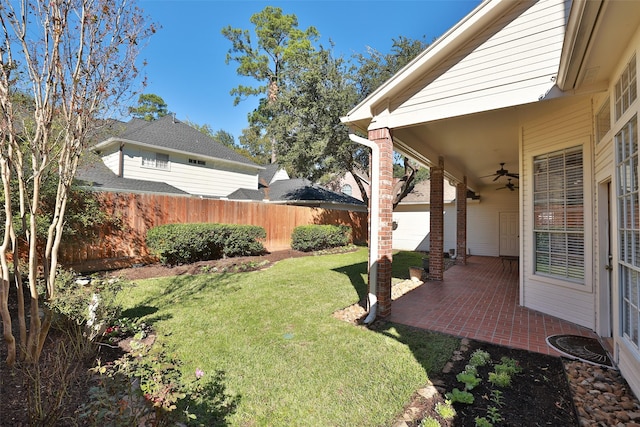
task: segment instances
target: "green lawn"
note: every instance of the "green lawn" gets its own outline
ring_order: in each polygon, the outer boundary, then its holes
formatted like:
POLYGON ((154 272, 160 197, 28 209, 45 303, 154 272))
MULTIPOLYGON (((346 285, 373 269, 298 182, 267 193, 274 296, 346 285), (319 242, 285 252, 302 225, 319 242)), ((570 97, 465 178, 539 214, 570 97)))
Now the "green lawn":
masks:
MULTIPOLYGON (((264 271, 228 274, 208 274, 144 280, 121 295, 128 317, 140 316, 155 328, 159 341, 175 352, 184 363, 184 373, 191 376, 197 367, 208 373, 220 369, 226 373, 226 384, 228 392, 241 395, 237 411, 227 420, 233 426, 387 426, 408 401, 412 393, 427 382, 429 371, 441 368, 459 343, 452 338, 391 324, 379 332, 354 326, 336 319, 330 314, 355 302, 366 293, 367 249, 361 249, 352 253, 306 257, 282 261, 264 271)), ((401 253, 396 256, 399 266, 419 260, 419 254, 401 253)), ((408 276, 406 269, 398 267, 394 280, 408 276)))

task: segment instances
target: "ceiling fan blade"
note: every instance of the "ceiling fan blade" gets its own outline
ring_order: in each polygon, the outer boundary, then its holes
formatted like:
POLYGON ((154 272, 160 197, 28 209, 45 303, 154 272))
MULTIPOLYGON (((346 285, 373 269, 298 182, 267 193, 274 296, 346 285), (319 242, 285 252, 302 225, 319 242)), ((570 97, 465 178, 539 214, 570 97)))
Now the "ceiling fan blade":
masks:
POLYGON ((492 180, 495 181, 501 177, 501 175, 498 175, 492 180))
POLYGON ((515 173, 507 173, 506 175, 513 178, 518 179, 519 179, 519 175, 515 173))
POLYGON ((478 177, 482 179, 483 178, 487 178, 495 176, 497 174, 491 174, 489 175, 478 177))

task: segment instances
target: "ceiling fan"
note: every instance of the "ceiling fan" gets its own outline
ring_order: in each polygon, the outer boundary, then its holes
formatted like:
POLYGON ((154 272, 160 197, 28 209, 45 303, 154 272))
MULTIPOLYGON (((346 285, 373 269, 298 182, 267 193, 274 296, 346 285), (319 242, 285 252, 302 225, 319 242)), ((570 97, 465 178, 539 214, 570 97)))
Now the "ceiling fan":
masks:
POLYGON ((515 185, 515 184, 511 182, 511 177, 510 179, 509 177, 508 182, 504 187, 500 187, 495 190, 498 190, 507 188, 511 191, 514 191, 520 187, 516 186, 515 185))
POLYGON ((517 173, 509 173, 509 171, 505 169, 504 168, 505 163, 503 162, 499 164, 501 166, 499 170, 498 170, 493 174, 488 175, 480 177, 481 178, 485 178, 493 176, 495 176, 496 177, 492 180, 495 181, 502 176, 506 176, 517 179, 520 177, 517 173))

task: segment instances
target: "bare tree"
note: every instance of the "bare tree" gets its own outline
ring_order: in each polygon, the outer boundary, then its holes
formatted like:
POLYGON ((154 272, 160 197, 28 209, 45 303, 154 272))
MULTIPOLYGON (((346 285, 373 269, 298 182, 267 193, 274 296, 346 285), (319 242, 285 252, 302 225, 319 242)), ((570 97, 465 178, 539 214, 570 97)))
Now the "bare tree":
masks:
POLYGON ((8 349, 7 365, 15 364, 17 351, 29 363, 39 359, 53 316, 44 302, 56 298, 55 283, 59 250, 69 189, 75 175, 79 158, 105 117, 109 117, 131 94, 131 85, 138 77, 136 58, 143 43, 155 30, 152 25, 147 25, 141 11, 130 0, 0 0, 0 29, 2 38, 0 48, 0 166, 4 201, 4 233, 0 251, 0 313, 3 324, 3 336, 8 349), (45 214, 40 208, 41 186, 48 174, 56 178, 57 194, 54 210, 45 214), (17 290, 19 307, 16 315, 20 334, 18 347, 12 331, 12 315, 8 308, 9 292, 17 290), (23 292, 22 277, 28 278, 30 323, 27 327, 23 292), (46 232, 37 233, 44 221, 46 232), (26 263, 18 262, 26 252, 26 263))

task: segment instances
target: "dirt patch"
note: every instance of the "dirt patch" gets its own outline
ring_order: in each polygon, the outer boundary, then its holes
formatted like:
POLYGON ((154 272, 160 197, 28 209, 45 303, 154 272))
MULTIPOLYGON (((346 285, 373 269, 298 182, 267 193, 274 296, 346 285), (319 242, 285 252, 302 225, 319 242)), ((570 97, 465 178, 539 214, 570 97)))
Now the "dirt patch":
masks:
MULTIPOLYGON (((216 260, 202 261, 190 264, 174 266, 165 266, 159 263, 147 265, 143 265, 122 269, 110 271, 108 275, 114 277, 121 277, 128 280, 137 280, 150 278, 207 273, 238 272, 243 271, 250 271, 268 268, 280 260, 314 255, 315 253, 304 252, 293 250, 284 250, 282 251, 276 251, 258 256, 250 256, 226 258, 216 260)), ((341 249, 334 252, 345 252, 341 249)))

